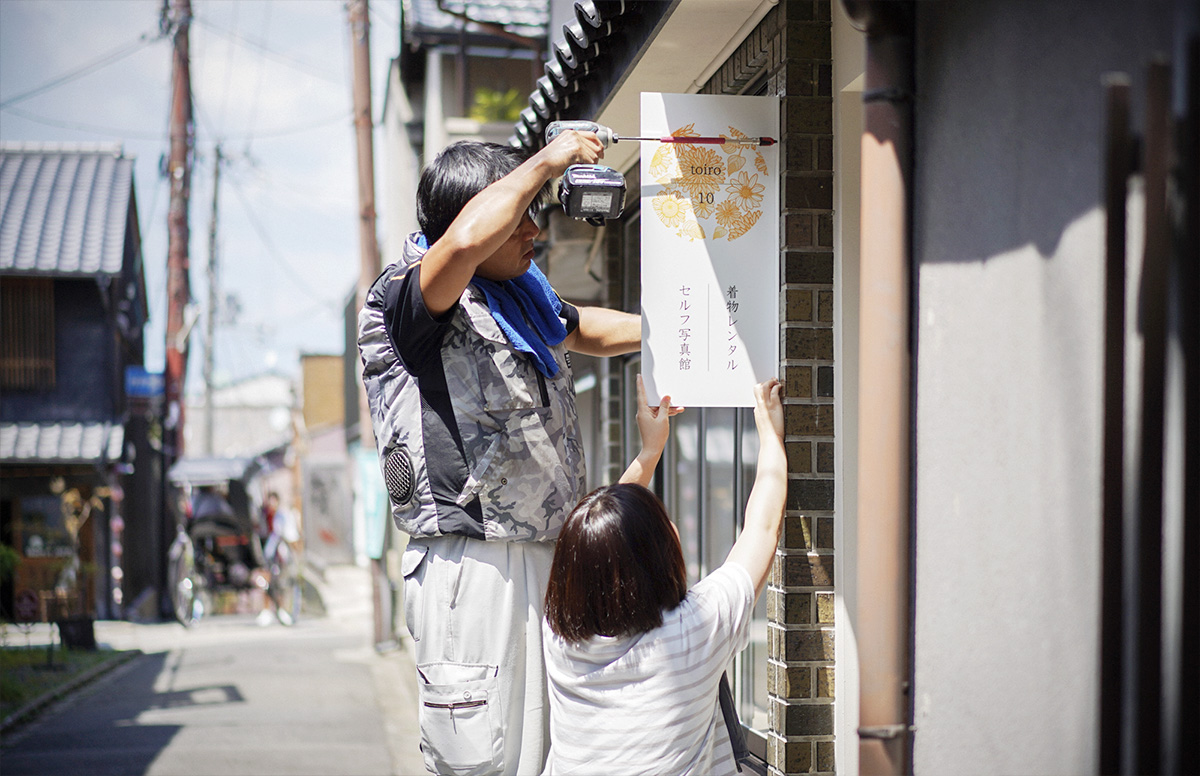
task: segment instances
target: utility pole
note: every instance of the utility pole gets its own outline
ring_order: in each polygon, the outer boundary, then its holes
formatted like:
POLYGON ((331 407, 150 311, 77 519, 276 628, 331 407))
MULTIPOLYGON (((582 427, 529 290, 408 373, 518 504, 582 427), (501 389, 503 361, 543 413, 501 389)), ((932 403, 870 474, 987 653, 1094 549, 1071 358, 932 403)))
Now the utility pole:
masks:
POLYGON ((220 142, 215 145, 214 162, 212 207, 209 230, 207 276, 208 310, 206 325, 206 346, 203 372, 205 401, 204 432, 204 451, 206 455, 214 456, 214 409, 213 405, 215 350, 215 335, 219 287, 217 249, 218 199, 220 172, 223 159, 220 142))
POLYGON ((174 519, 167 473, 172 465, 183 454, 184 390, 188 350, 188 328, 184 319, 190 296, 188 244, 189 240, 188 214, 193 140, 193 126, 189 56, 190 0, 162 0, 160 30, 164 36, 173 35, 172 78, 172 97, 169 126, 169 154, 164 172, 169 186, 167 277, 167 314, 165 339, 164 394, 161 439, 161 512, 156 531, 152 535, 152 556, 159 559, 155 568, 155 586, 159 593, 159 611, 165 615, 172 611, 168 590, 166 555, 174 527, 174 519))
POLYGON ((166 334, 165 393, 167 415, 164 425, 164 445, 168 466, 183 455, 184 404, 183 400, 188 354, 188 332, 184 320, 186 308, 190 301, 188 212, 194 133, 189 58, 189 31, 192 14, 190 0, 164 0, 163 16, 173 30, 174 44, 170 124, 170 149, 166 171, 169 183, 167 282, 168 302, 166 334))
MULTIPOLYGON (((373 165, 373 127, 370 80, 369 12, 367 0, 349 0, 347 7, 350 29, 353 67, 353 111, 356 139, 359 203, 360 267, 356 293, 356 310, 361 310, 365 303, 368 290, 381 270, 376 234, 375 191, 373 165)), ((391 589, 381 557, 371 557, 374 624, 374 643, 378 645, 391 640, 390 628, 385 628, 383 592, 391 589)), ((355 368, 358 397, 358 442, 365 450, 373 449, 375 444, 366 395, 360 368, 355 368)), ((367 521, 380 519, 380 515, 365 515, 367 521)), ((359 484, 368 481, 363 477, 357 477, 359 484)), ((359 494, 365 504, 372 501, 359 494)), ((376 554, 372 548, 367 555, 376 554)), ((391 610, 390 599, 386 609, 391 610)))
MULTIPOLYGON (((373 163, 373 128, 370 71, 369 17, 367 0, 350 0, 347 5, 351 30, 353 63, 353 111, 356 139, 359 204, 360 269, 357 287, 357 300, 359 308, 365 303, 366 293, 381 270, 376 235, 375 189, 373 163)), ((374 444, 369 413, 363 401, 360 405, 360 436, 368 443, 374 444)))

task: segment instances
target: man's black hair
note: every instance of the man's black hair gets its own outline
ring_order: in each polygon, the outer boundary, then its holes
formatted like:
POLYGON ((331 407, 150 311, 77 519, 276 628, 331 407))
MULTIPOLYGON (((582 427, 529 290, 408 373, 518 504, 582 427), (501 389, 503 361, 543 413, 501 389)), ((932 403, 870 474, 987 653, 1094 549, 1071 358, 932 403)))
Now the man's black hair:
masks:
MULTIPOLYGON (((466 204, 478 193, 514 170, 530 156, 525 149, 494 143, 463 140, 447 146, 422 172, 417 189, 416 202, 418 222, 430 246, 442 237, 466 204)), ((549 187, 544 187, 531 204, 531 211, 535 213, 549 187)))

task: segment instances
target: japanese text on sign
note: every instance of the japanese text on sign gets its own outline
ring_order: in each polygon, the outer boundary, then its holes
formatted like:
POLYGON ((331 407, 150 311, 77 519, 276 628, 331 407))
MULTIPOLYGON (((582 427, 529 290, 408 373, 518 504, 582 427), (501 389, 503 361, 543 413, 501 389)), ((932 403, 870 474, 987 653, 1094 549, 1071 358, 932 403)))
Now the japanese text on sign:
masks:
MULTIPOLYGON (((651 401, 669 393, 674 403, 686 406, 753 406, 752 385, 777 374, 779 329, 779 205, 778 146, 757 146, 751 141, 720 145, 679 143, 642 144, 642 251, 643 371, 651 401)), ((642 93, 642 136, 719 137, 742 141, 779 134, 779 98, 642 93)))

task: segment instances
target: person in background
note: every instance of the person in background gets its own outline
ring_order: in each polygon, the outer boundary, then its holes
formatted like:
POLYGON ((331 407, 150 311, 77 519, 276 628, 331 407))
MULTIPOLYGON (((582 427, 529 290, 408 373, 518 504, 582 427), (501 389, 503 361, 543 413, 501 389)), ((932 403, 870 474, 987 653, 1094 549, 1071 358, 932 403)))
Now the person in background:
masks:
MULTIPOLYGON (((292 562, 295 557, 295 545, 300 539, 298 522, 294 514, 282 504, 277 492, 272 491, 267 494, 262 507, 262 520, 259 526, 260 538, 263 542, 262 552, 263 560, 262 566, 257 570, 254 581, 256 586, 263 593, 269 593, 274 574, 284 565, 292 562)), ((271 595, 262 595, 262 608, 255 621, 261 626, 271 625, 279 619, 278 605, 271 595)))
POLYGON ((273 558, 280 542, 286 542, 291 546, 300 540, 299 528, 295 515, 281 503, 278 493, 270 491, 264 502, 263 511, 266 533, 266 542, 263 553, 268 562, 273 558))
POLYGON ((669 435, 668 397, 657 407, 648 407, 639 375, 637 420, 642 449, 616 485, 598 488, 581 501, 567 519, 556 546, 545 603, 544 644, 550 685, 551 743, 545 774, 687 774, 717 776, 739 771, 718 698, 720 679, 733 656, 747 645, 754 602, 764 586, 777 546, 787 489, 780 382, 773 379, 755 386, 755 418, 760 444, 756 478, 746 506, 744 526, 724 564, 689 589, 679 535, 659 499, 647 488, 669 435))
POLYGON ((604 150, 596 135, 567 131, 531 157, 513 147, 464 140, 446 147, 422 173, 417 190, 418 233, 408 236, 401 261, 387 267, 369 291, 359 318, 359 347, 375 438, 395 524, 410 537, 401 560, 405 613, 417 668, 421 747, 429 772, 464 774, 535 774, 541 772, 548 747, 548 701, 541 640, 542 601, 556 537, 567 514, 584 493, 584 463, 568 350, 599 356, 619 355, 640 348, 641 316, 595 307, 576 307, 562 300, 532 261, 539 229, 533 219, 547 184, 572 164, 597 162, 604 150))

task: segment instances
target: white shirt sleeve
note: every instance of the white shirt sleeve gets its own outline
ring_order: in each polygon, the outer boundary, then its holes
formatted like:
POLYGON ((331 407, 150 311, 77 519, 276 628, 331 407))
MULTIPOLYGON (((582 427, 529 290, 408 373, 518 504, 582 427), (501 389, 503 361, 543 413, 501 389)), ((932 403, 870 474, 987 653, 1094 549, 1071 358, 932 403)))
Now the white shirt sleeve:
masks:
POLYGON ((750 630, 755 594, 753 582, 748 571, 738 563, 725 563, 694 586, 688 594, 695 597, 694 604, 706 619, 711 618, 712 644, 725 644, 730 656, 745 648, 749 641, 750 630))

